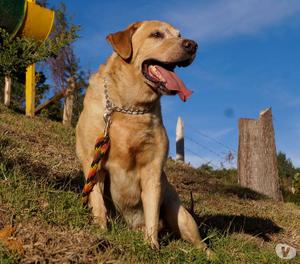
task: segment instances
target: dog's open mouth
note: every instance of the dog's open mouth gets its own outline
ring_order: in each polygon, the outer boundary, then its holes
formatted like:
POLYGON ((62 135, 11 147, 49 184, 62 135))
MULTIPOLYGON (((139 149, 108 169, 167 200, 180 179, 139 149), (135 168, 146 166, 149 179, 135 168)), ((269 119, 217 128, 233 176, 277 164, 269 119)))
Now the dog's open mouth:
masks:
POLYGON ((177 75, 174 71, 175 66, 184 67, 190 64, 189 60, 173 63, 164 63, 156 60, 150 59, 152 60, 147 60, 143 62, 142 69, 143 74, 145 78, 152 82, 159 93, 163 94, 167 94, 171 95, 174 94, 178 94, 182 101, 186 101, 191 95, 192 91, 188 90, 183 82, 177 75))

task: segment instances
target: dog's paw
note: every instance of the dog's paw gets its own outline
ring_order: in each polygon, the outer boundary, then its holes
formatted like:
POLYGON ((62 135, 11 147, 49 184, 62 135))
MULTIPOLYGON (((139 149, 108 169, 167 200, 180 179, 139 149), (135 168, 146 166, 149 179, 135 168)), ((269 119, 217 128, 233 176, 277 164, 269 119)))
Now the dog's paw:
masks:
POLYGON ((216 262, 214 261, 218 260, 216 253, 212 250, 208 248, 205 250, 207 257, 207 258, 209 261, 216 262))
POLYGON ((147 234, 147 232, 145 232, 144 236, 144 240, 148 243, 153 250, 159 250, 160 248, 159 241, 158 243, 157 237, 156 237, 152 235, 147 234))
POLYGON ((199 243, 195 246, 202 251, 205 252, 208 260, 213 262, 217 260, 218 260, 218 259, 214 251, 209 248, 208 248, 207 244, 206 244, 202 242, 199 243))
POLYGON ((151 248, 154 250, 159 250, 160 248, 160 246, 157 240, 156 241, 152 241, 151 239, 150 244, 151 248))
POLYGON ((104 218, 105 217, 100 217, 96 216, 93 218, 93 222, 97 225, 103 230, 105 230, 103 231, 107 230, 107 221, 106 217, 104 218))

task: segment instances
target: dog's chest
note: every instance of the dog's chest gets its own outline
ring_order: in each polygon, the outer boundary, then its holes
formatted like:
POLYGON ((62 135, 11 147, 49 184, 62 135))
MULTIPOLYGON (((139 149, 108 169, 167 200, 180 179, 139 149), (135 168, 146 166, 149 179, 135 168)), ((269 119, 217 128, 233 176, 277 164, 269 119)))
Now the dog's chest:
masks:
POLYGON ((141 190, 140 180, 148 173, 148 168, 161 167, 166 157, 168 149, 168 142, 165 130, 161 122, 152 118, 137 116, 127 116, 119 114, 112 119, 112 124, 109 131, 111 142, 111 146, 108 159, 106 164, 106 168, 109 173, 110 181, 110 190, 112 199, 117 208, 125 217, 129 222, 130 215, 142 215, 141 190))
POLYGON ((130 170, 136 170, 155 159, 163 158, 166 154, 168 142, 164 127, 158 121, 143 117, 119 115, 115 120, 114 118, 110 129, 111 147, 109 155, 109 163, 118 163, 121 169, 130 170))

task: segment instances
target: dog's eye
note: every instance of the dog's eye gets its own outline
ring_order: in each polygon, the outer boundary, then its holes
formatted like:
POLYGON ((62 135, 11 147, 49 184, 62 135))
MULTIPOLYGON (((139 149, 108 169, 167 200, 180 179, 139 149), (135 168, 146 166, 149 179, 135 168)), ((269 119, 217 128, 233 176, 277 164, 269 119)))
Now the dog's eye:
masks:
POLYGON ((152 32, 150 35, 150 37, 155 38, 164 38, 164 34, 163 33, 159 31, 154 31, 156 32, 152 32))

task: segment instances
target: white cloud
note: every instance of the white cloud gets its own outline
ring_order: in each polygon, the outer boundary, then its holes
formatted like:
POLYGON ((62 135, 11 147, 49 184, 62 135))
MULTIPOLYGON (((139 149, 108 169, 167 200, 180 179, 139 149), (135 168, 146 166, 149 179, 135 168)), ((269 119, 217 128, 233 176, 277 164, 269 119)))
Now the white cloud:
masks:
POLYGON ((214 168, 218 168, 220 164, 219 165, 219 161, 211 159, 212 158, 206 157, 201 157, 197 155, 191 154, 187 154, 189 155, 185 155, 185 160, 188 164, 189 163, 194 167, 199 167, 204 164, 208 164, 214 167, 214 168))
POLYGON ((295 95, 296 94, 289 93, 286 91, 285 91, 280 94, 276 95, 275 95, 282 105, 286 107, 295 108, 299 108, 300 104, 300 100, 299 96, 295 95))
MULTIPOLYGON (((186 163, 190 163, 190 165, 196 168, 200 167, 202 165, 207 164, 211 166, 215 169, 228 168, 236 168, 236 166, 235 162, 230 163, 226 162, 222 162, 219 160, 208 156, 202 157, 199 156, 188 151, 187 150, 188 154, 185 155, 185 161, 186 163)), ((174 159, 176 158, 174 157, 173 157, 174 159)))
POLYGON ((295 0, 220 0, 216 1, 208 1, 208 4, 204 5, 196 1, 192 4, 186 5, 185 9, 181 7, 179 11, 178 8, 168 11, 167 16, 168 20, 170 21, 180 28, 187 35, 202 41, 212 41, 238 35, 245 35, 254 34, 266 28, 277 24, 286 18, 300 12, 300 0, 295 0))
POLYGON ((289 155, 291 156, 291 160, 292 160, 295 167, 300 168, 300 158, 299 153, 294 154, 296 155, 291 154, 293 155, 289 155))
POLYGON ((264 96, 266 96, 279 104, 280 107, 291 108, 296 108, 298 109, 300 105, 300 99, 296 92, 293 92, 289 84, 285 82, 282 78, 274 78, 270 80, 269 80, 264 83, 263 83, 262 87, 264 87, 263 92, 264 96))
POLYGON ((105 39, 106 35, 102 32, 90 31, 80 38, 74 44, 75 49, 76 53, 84 57, 83 61, 82 59, 82 65, 83 63, 85 68, 92 69, 93 71, 97 69, 100 63, 103 63, 103 59, 111 53, 111 50, 109 49, 109 45, 106 45, 107 43, 105 39))
POLYGON ((231 128, 226 128, 222 129, 215 131, 217 130, 209 131, 205 131, 204 135, 205 134, 210 136, 208 137, 218 140, 229 134, 230 134, 238 128, 229 127, 231 128))

